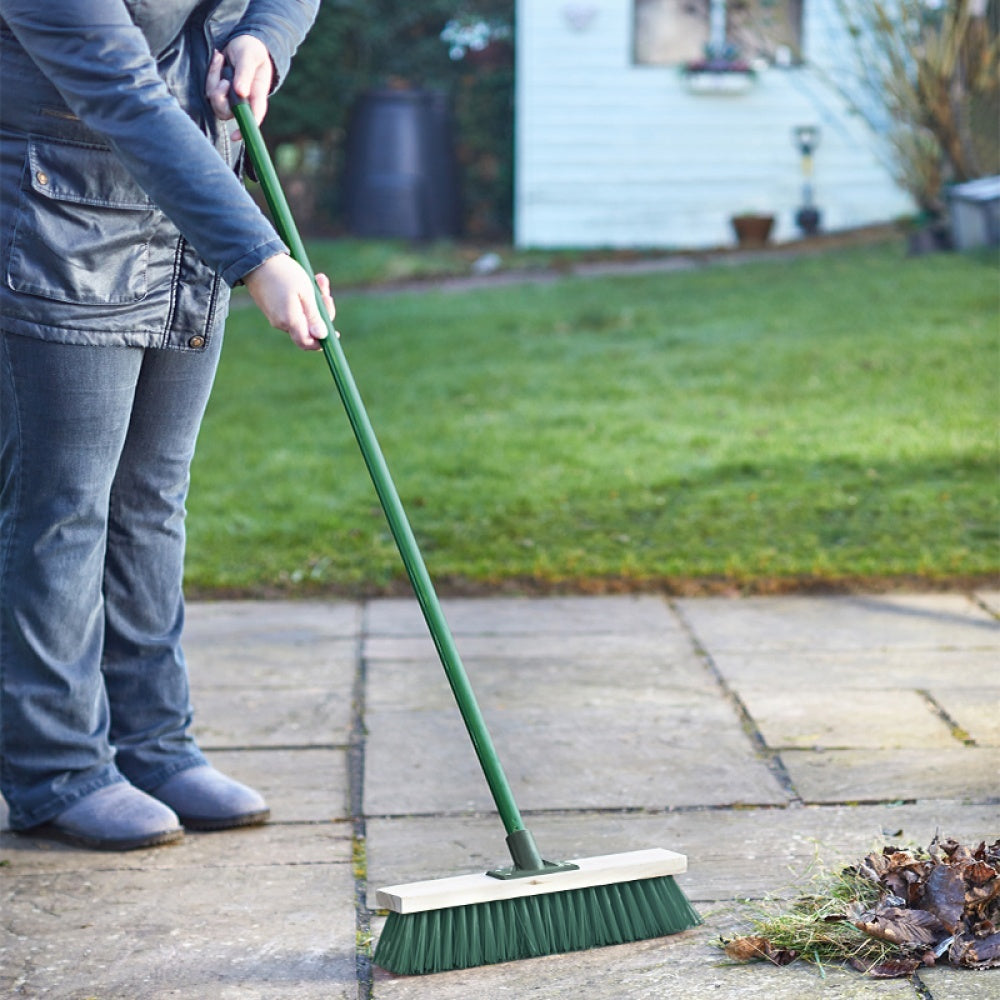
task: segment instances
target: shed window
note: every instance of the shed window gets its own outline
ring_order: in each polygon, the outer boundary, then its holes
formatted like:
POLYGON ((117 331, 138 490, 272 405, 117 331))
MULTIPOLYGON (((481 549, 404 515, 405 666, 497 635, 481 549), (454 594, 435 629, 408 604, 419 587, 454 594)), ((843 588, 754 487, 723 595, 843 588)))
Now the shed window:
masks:
POLYGON ((711 53, 750 60, 763 58, 771 62, 785 63, 798 60, 800 51, 803 0, 634 0, 634 61, 641 65, 676 65, 700 59, 711 53))

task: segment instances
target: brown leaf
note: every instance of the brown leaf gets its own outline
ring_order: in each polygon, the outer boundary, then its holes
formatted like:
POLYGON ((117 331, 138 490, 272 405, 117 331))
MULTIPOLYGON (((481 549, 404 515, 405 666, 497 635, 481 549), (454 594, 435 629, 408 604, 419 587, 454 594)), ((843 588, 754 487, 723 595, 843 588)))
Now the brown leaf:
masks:
POLYGON ((725 943, 725 952, 728 957, 737 961, 748 961, 763 958, 769 944, 765 938, 758 936, 740 936, 732 939, 725 943))
POLYGON ((991 968, 1000 967, 1000 933, 996 933, 984 938, 978 939, 968 934, 957 935, 949 953, 949 960, 951 964, 974 968, 991 968))
POLYGON ((909 851, 893 851, 887 858, 887 872, 904 876, 908 882, 920 877, 928 867, 928 863, 917 859, 909 851))
POLYGON ((964 879, 973 887, 980 887, 985 885, 998 878, 998 870, 991 865, 981 860, 962 866, 964 879))
POLYGON ((913 905, 918 902, 922 893, 922 885, 930 866, 928 862, 920 860, 908 851, 888 847, 879 855, 870 855, 866 861, 876 876, 876 881, 891 894, 901 898, 905 904, 913 905))
POLYGON ((788 965, 795 961, 798 957, 798 952, 792 949, 773 949, 767 956, 768 960, 774 964, 780 966, 788 965))
POLYGON ((759 936, 743 936, 732 939, 725 944, 725 953, 730 958, 739 961, 766 960, 780 966, 789 964, 798 957, 797 952, 789 949, 776 949, 767 938, 759 936))
POLYGON ((966 916, 981 919, 987 916, 987 911, 995 901, 1000 901, 1000 875, 995 867, 982 861, 975 861, 962 867, 966 886, 964 903, 966 916))
POLYGON ((896 958, 887 960, 868 969, 867 974, 872 978, 879 979, 900 978, 910 976, 923 963, 917 958, 896 958))
POLYGON ((965 903, 965 881, 958 866, 948 865, 937 865, 930 872, 926 880, 921 908, 935 915, 950 933, 954 932, 962 917, 965 903))
POLYGON ((933 946, 947 935, 945 927, 935 915, 926 911, 880 904, 855 921, 855 926, 870 935, 903 947, 918 949, 933 946))
POLYGON ((885 853, 872 853, 864 858, 858 867, 858 870, 867 877, 876 882, 880 881, 881 875, 888 870, 888 862, 885 853))
POLYGON ((953 838, 947 838, 942 841, 936 835, 929 848, 930 853, 940 862, 939 854, 943 853, 947 860, 942 862, 967 860, 972 857, 972 852, 953 838))

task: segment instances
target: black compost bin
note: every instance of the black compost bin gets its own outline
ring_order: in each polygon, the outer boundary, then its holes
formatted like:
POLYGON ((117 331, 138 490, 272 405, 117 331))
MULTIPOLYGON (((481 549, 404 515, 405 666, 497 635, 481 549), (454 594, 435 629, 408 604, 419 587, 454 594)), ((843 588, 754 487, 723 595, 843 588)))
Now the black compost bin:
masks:
POLYGON ((459 200, 452 117, 447 95, 425 90, 375 90, 362 95, 355 106, 348 127, 344 181, 345 216, 349 228, 355 235, 371 237, 398 237, 421 240, 455 236, 459 231, 459 200))

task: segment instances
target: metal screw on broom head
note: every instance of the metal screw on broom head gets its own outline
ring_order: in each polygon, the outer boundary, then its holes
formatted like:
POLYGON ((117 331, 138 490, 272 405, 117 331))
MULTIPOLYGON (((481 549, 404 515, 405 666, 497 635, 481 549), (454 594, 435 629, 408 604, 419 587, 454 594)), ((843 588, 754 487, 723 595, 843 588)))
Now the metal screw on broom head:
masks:
POLYGON ((519 812, 417 544, 333 325, 326 311, 309 259, 249 104, 232 89, 232 68, 227 65, 223 74, 230 82, 230 104, 274 222, 292 255, 312 278, 319 307, 330 335, 320 343, 328 365, 504 827, 513 865, 487 873, 379 889, 376 902, 390 911, 373 960, 388 971, 404 974, 433 972, 657 937, 690 928, 701 921, 672 876, 686 870, 685 856, 660 849, 561 862, 544 861, 519 812))

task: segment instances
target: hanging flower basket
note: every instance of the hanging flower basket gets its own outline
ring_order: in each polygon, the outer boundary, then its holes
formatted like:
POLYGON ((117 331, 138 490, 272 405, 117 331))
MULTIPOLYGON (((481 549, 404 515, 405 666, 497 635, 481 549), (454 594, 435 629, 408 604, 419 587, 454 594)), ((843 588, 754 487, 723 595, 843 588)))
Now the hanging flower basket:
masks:
POLYGON ((756 73, 751 65, 742 60, 735 60, 706 58, 685 64, 682 71, 688 90, 694 93, 743 93, 751 88, 756 78, 756 73))

